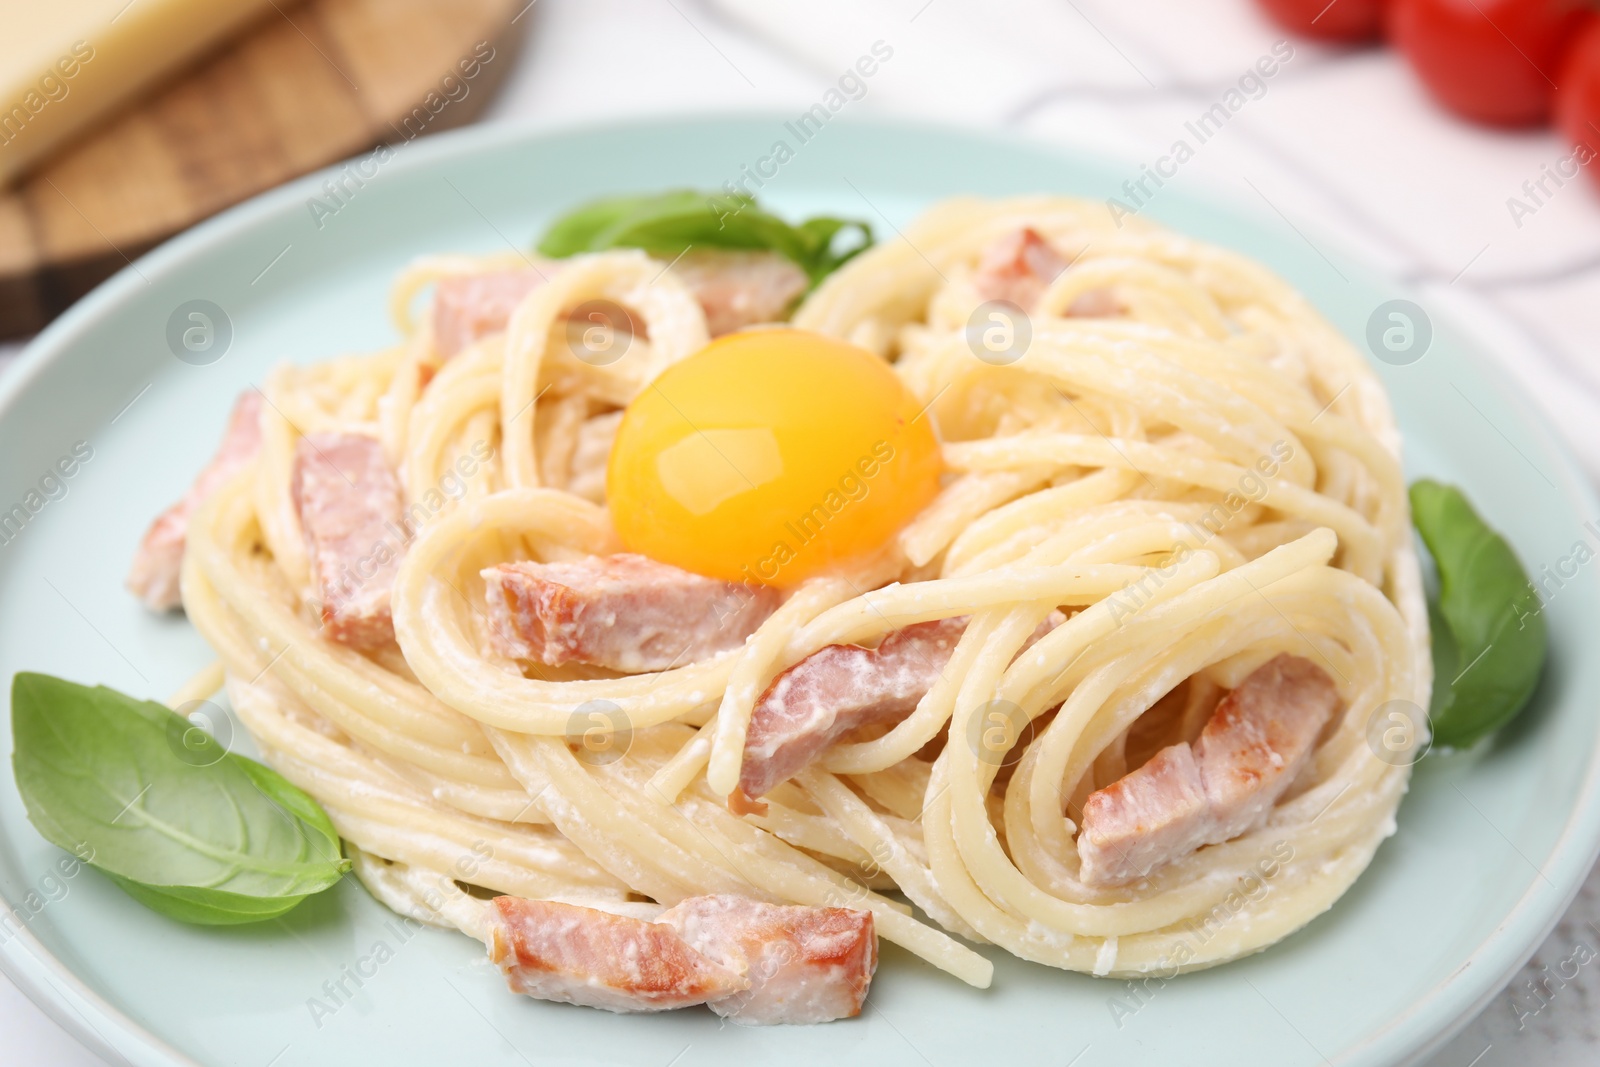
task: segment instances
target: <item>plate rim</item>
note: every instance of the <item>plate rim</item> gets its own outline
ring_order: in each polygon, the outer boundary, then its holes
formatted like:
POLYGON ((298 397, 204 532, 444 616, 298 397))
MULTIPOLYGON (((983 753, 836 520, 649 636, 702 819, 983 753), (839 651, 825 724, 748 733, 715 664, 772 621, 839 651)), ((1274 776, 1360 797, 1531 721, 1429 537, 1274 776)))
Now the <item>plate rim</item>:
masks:
MULTIPOLYGON (((1458 967, 1389 1020, 1329 1062, 1354 1067, 1398 1067, 1415 1063, 1444 1045, 1498 995, 1564 916, 1600 854, 1600 747, 1590 752, 1587 772, 1548 862, 1497 924, 1458 967)), ((28 342, 0 383, 0 421, 6 418, 38 376, 107 310, 137 294, 147 277, 178 267, 191 256, 226 244, 322 187, 321 183, 367 153, 358 153, 233 205, 159 244, 103 281, 28 342)), ((0 969, 33 1003, 74 1038, 102 1057, 166 1067, 204 1067, 87 985, 26 927, 0 945, 0 969)), ((493 122, 444 131, 415 142, 388 167, 406 173, 516 143, 572 135, 604 135, 620 138, 669 128, 702 130, 752 122, 782 122, 785 116, 772 107, 746 110, 693 110, 652 116, 493 122)), ((1474 369, 1517 411, 1521 431, 1535 439, 1556 462, 1562 497, 1578 508, 1600 513, 1600 500, 1571 447, 1545 418, 1523 385, 1476 343, 1470 351, 1474 369)), ((983 143, 1090 164, 1115 162, 1118 157, 1019 133, 909 116, 841 116, 849 126, 983 143)), ((1419 286, 1361 252, 1315 219, 1295 220, 1338 258, 1404 293, 1417 293, 1419 286)), ((1266 220, 1242 198, 1204 178, 1182 197, 1195 204, 1216 203, 1238 217, 1266 220)), ((1478 308, 1512 328, 1529 348, 1545 347, 1495 306, 1478 308)), ((2 891, 0 903, 16 906, 2 891)))

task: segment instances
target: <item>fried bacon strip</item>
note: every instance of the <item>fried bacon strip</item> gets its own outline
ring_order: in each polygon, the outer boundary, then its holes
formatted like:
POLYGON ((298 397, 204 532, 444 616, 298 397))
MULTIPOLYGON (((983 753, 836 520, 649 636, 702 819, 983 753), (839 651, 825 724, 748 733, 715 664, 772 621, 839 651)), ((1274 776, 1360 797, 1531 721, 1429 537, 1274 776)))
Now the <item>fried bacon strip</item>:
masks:
MULTIPOLYGON (((720 336, 754 324, 783 320, 792 304, 806 291, 809 281, 804 271, 787 258, 772 252, 708 249, 687 252, 671 268, 695 297, 704 312, 710 337, 720 336)), ((434 342, 441 356, 448 358, 485 336, 503 331, 520 301, 543 283, 560 265, 547 262, 541 267, 442 277, 434 287, 434 342)))
POLYGON ((512 990, 537 998, 625 1012, 648 1012, 705 1004, 719 1014, 744 1024, 815 1023, 859 1015, 878 960, 877 940, 872 913, 853 909, 776 905, 729 895, 690 897, 651 921, 564 903, 500 896, 491 902, 487 938, 490 958, 504 973, 512 990))
POLYGON ((296 443, 291 488, 310 558, 313 580, 321 600, 325 634, 331 639, 358 649, 379 648, 395 639, 389 597, 405 550, 403 490, 376 437, 347 433, 317 433, 302 438, 296 443))
POLYGON ((1260 824, 1309 759, 1320 732, 1339 707, 1340 699, 1332 679, 1318 666, 1302 657, 1282 653, 1250 674, 1221 700, 1193 746, 1182 742, 1163 749, 1142 766, 1086 799, 1078 842, 1082 880, 1088 885, 1105 887, 1126 884, 1205 845, 1225 842, 1260 824))
POLYGON ((151 525, 140 544, 125 581, 126 587, 154 612, 170 611, 181 606, 180 575, 189 521, 197 509, 221 486, 254 461, 260 447, 261 394, 253 388, 242 392, 236 401, 221 443, 213 458, 199 474, 184 497, 161 514, 151 525))
POLYGON ((495 649, 507 657, 557 666, 574 661, 631 673, 663 670, 700 660, 739 646, 776 609, 781 595, 774 589, 707 578, 639 555, 619 554, 558 563, 508 562, 484 569, 491 636, 495 649))

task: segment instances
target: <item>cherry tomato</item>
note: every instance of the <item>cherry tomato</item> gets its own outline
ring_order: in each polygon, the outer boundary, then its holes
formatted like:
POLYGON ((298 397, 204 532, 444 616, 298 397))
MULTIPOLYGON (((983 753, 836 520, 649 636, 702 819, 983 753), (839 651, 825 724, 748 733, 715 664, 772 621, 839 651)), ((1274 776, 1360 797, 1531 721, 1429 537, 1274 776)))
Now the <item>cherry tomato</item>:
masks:
POLYGON ((1378 39, 1381 33, 1387 0, 1259 0, 1260 6, 1282 27, 1301 36, 1321 40, 1348 43, 1361 43, 1378 39))
POLYGON ((1600 17, 1593 17, 1582 28, 1563 61, 1557 78, 1558 86, 1555 95, 1555 119, 1564 141, 1574 147, 1573 160, 1588 166, 1590 175, 1600 183, 1600 167, 1592 164, 1600 154, 1600 17))
POLYGON ((1513 127, 1539 124, 1548 120, 1560 57, 1589 12, 1581 0, 1395 0, 1389 12, 1389 35, 1437 101, 1460 116, 1486 124, 1513 127))

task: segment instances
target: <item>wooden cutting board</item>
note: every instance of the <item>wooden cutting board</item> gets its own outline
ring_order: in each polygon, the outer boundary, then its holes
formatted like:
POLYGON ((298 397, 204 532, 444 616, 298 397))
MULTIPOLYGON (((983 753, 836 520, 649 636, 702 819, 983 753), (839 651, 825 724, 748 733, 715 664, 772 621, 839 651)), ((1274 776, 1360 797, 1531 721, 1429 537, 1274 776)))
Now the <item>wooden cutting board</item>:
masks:
POLYGON ((529 0, 313 0, 297 5, 278 0, 272 12, 230 44, 126 108, 0 193, 0 339, 36 331, 100 281, 165 238, 264 189, 384 142, 395 144, 466 122, 479 112, 507 73, 534 6, 529 0))

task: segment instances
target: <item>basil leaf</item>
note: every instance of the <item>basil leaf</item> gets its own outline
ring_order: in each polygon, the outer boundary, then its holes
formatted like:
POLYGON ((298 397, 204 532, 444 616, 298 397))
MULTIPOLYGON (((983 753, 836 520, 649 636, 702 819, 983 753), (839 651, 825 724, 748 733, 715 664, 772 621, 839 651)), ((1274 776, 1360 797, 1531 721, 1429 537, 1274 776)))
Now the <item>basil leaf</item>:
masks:
POLYGON ((1439 597, 1429 606, 1436 680, 1429 715, 1436 744, 1465 749, 1510 721, 1529 701, 1539 681, 1547 654, 1547 631, 1538 594, 1509 544, 1482 521, 1460 490, 1429 480, 1418 480, 1409 491, 1414 523, 1438 569, 1439 597))
POLYGON ((13 768, 30 819, 47 841, 84 856, 143 904, 169 917, 199 924, 238 924, 276 917, 337 882, 349 867, 331 821, 312 799, 269 768, 233 754, 161 704, 133 699, 108 688, 83 686, 43 674, 18 673, 12 687, 13 768))
MULTIPOLYGON (((695 226, 703 225, 702 214, 708 215, 714 228, 718 216, 724 212, 736 212, 752 203, 747 198, 705 197, 691 191, 684 190, 652 196, 629 196, 600 199, 583 205, 563 216, 551 225, 538 245, 538 251, 545 255, 561 258, 585 252, 600 251, 619 246, 618 238, 627 236, 634 225, 648 223, 658 217, 679 217, 695 220, 695 226)), ((631 243, 620 246, 641 247, 656 253, 664 249, 631 243)))
POLYGON ((873 244, 873 235, 869 225, 862 222, 831 217, 815 217, 802 223, 798 228, 804 233, 812 248, 812 262, 821 273, 814 280, 819 280, 873 244), (854 241, 838 242, 838 235, 845 230, 854 228, 857 237, 854 241), (835 244, 843 244, 836 252, 835 244))
POLYGON ((816 217, 795 226, 761 208, 751 196, 676 190, 656 195, 606 198, 585 204, 554 221, 536 246, 541 254, 556 258, 623 247, 639 248, 659 257, 674 258, 692 247, 771 251, 785 256, 804 269, 813 285, 874 242, 871 227, 865 222, 827 217, 816 217), (853 239, 839 235, 853 229, 853 239))

